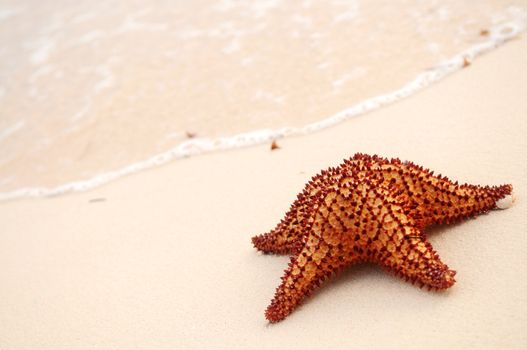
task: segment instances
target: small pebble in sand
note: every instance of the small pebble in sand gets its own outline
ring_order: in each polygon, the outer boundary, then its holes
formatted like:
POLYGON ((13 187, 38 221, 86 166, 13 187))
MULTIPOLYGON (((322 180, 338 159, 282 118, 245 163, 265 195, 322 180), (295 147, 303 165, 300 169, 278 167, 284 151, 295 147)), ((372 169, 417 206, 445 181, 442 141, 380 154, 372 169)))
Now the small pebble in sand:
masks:
POLYGON ((513 192, 512 194, 508 195, 501 199, 496 202, 496 207, 499 209, 507 209, 511 207, 515 199, 514 194, 513 192))

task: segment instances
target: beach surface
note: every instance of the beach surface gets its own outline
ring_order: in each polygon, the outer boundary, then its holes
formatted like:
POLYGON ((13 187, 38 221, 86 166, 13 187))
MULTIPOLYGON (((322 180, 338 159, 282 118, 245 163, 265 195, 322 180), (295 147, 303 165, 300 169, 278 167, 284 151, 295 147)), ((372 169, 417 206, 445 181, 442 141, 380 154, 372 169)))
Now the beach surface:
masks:
POLYGON ((198 156, 133 175, 91 191, 44 199, 26 199, 0 203, 0 349, 102 349, 265 348, 286 349, 427 348, 521 349, 527 344, 527 233, 527 136, 527 38, 523 37, 509 42, 446 79, 405 100, 309 136, 278 140, 280 148, 271 152, 269 145, 198 156), (250 237, 270 230, 281 218, 305 183, 322 169, 335 165, 357 152, 407 159, 461 182, 488 185, 513 183, 516 200, 511 209, 493 211, 476 219, 430 231, 430 240, 446 264, 457 272, 455 286, 444 292, 428 292, 389 274, 374 265, 353 266, 327 283, 284 321, 270 326, 263 315, 290 259, 285 256, 261 255, 252 246, 250 237))

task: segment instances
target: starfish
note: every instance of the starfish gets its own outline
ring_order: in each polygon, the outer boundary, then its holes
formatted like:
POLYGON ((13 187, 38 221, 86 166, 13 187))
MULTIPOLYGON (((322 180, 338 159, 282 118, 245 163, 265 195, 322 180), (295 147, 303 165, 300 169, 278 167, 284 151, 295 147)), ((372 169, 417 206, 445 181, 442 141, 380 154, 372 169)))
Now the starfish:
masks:
POLYGON ((291 206, 284 218, 272 231, 252 238, 255 248, 265 253, 288 254, 293 256, 272 301, 264 314, 270 322, 278 322, 286 317, 320 284, 346 267, 361 262, 373 262, 413 283, 437 290, 447 289, 454 284, 456 272, 443 263, 426 238, 424 229, 433 224, 448 224, 483 213, 495 208, 507 208, 512 202, 512 185, 493 186, 461 185, 412 163, 361 154, 357 154, 337 167, 332 167, 313 177, 291 206))

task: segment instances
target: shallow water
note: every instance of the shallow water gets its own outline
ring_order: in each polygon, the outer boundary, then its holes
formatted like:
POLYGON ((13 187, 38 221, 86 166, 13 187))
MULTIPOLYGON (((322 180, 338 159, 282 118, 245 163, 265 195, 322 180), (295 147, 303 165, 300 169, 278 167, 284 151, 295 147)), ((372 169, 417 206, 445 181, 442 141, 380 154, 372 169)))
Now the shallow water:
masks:
POLYGON ((527 19, 526 12, 513 1, 486 0, 480 1, 305 1, 299 2, 277 1, 120 1, 56 1, 44 5, 37 1, 19 0, 0 4, 0 148, 0 199, 48 195, 91 188, 129 173, 201 152, 240 147, 290 135, 313 132, 407 96, 469 63, 480 54, 494 48, 523 30, 527 19))

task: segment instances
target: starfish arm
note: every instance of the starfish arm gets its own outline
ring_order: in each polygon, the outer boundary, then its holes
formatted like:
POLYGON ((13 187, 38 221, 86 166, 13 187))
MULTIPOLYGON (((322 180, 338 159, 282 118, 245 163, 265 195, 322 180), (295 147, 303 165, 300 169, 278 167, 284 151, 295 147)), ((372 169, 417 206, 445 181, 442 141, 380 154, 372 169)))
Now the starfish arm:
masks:
POLYGON ((297 254, 302 248, 304 243, 303 239, 312 222, 313 204, 318 198, 322 190, 335 180, 341 175, 340 169, 330 168, 313 177, 307 184, 302 192, 298 194, 297 198, 293 203, 285 216, 275 228, 269 232, 252 237, 252 242, 255 248, 265 253, 284 254, 297 254))
POLYGON ((451 287, 455 282, 454 276, 456 272, 449 269, 447 265, 443 263, 431 245, 420 231, 414 227, 407 226, 402 228, 407 234, 400 242, 388 244, 386 256, 381 260, 381 264, 389 270, 413 283, 417 282, 424 286, 436 289, 445 289, 451 287))
POLYGON ((352 263, 352 259, 345 257, 344 253, 338 251, 337 247, 332 247, 317 237, 310 236, 306 245, 296 257, 291 258, 291 261, 282 278, 282 283, 277 289, 274 298, 265 313, 266 318, 271 322, 277 322, 283 319, 287 316, 318 286, 333 274, 338 272, 344 267, 352 263))
POLYGON ((413 216, 420 219, 423 225, 438 224, 455 222, 465 218, 474 216, 496 208, 496 204, 499 200, 512 193, 512 185, 493 186, 461 185, 441 175, 435 175, 430 171, 410 162, 401 163, 397 159, 382 165, 386 181, 390 181, 401 189, 403 193, 411 199, 415 206, 412 211, 413 216))
POLYGON ((269 232, 252 237, 252 242, 255 248, 265 253, 284 254, 296 254, 302 247, 301 237, 303 236, 308 217, 305 213, 308 209, 306 202, 308 201, 304 193, 300 193, 285 216, 275 228, 269 232))
POLYGON ((492 186, 488 186, 462 185, 460 186, 447 182, 432 194, 427 207, 433 223, 438 223, 438 224, 455 222, 465 218, 472 217, 489 211, 496 208, 496 204, 499 200, 512 193, 512 185, 492 186))
MULTIPOLYGON (((253 237, 252 240, 253 245, 257 250, 261 251, 266 254, 293 254, 299 250, 299 246, 296 235, 291 235, 291 232, 285 231, 277 231, 273 230, 273 231, 253 237)), ((294 233, 297 233, 296 229, 294 233)))
POLYGON ((418 282, 431 288, 440 289, 446 289, 455 283, 454 276, 456 272, 451 270, 441 260, 428 241, 422 229, 422 223, 412 217, 413 204, 409 204, 401 200, 399 193, 394 187, 384 188, 380 187, 375 190, 380 194, 384 194, 386 215, 376 217, 379 221, 379 230, 369 248, 374 251, 371 255, 374 261, 408 280, 418 282))
POLYGON ((298 251, 301 247, 299 238, 300 232, 296 227, 290 230, 276 227, 273 231, 252 237, 253 246, 258 250, 266 254, 293 254, 298 251))

